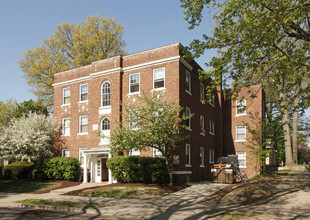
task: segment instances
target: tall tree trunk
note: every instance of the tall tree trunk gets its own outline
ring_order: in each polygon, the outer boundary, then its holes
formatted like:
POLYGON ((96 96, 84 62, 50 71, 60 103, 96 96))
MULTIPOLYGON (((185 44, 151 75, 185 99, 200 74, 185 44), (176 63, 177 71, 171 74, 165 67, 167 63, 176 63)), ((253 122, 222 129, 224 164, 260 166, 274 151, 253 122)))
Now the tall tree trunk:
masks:
MULTIPOLYGON (((300 99, 298 95, 297 95, 294 101, 294 109, 292 125, 292 138, 293 156, 293 160, 296 165, 298 162, 298 152, 297 148, 298 144, 298 127, 299 109, 299 103, 300 99)), ((296 91, 296 93, 299 93, 299 91, 296 91)))

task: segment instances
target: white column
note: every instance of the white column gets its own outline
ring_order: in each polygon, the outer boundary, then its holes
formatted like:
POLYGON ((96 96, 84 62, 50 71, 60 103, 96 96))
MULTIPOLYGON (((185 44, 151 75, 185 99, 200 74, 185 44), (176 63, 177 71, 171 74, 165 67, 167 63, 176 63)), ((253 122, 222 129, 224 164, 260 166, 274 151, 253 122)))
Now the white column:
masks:
POLYGON ((90 160, 90 166, 91 164, 90 168, 91 166, 90 171, 90 182, 94 182, 94 178, 93 180, 94 176, 93 174, 95 166, 94 165, 93 157, 91 155, 90 160))
POLYGON ((88 154, 85 154, 83 151, 84 156, 83 167, 84 165, 83 174, 83 183, 87 183, 87 166, 88 154))
MULTIPOLYGON (((112 184, 113 183, 113 179, 111 169, 108 169, 108 176, 109 184, 112 184)), ((112 156, 110 152, 108 154, 108 158, 111 158, 112 156)))

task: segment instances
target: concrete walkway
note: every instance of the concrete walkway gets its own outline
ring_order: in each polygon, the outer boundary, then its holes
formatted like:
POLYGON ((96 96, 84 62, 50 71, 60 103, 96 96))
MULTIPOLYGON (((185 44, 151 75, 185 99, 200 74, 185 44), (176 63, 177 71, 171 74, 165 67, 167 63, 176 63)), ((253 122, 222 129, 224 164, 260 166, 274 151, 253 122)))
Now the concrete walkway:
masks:
MULTIPOLYGON (((103 198, 92 198, 73 196, 66 196, 56 192, 41 194, 0 194, 3 196, 8 196, 8 198, 0 199, 0 207, 20 207, 37 208, 55 210, 67 211, 81 213, 86 213, 97 216, 96 218, 109 219, 197 219, 205 217, 204 211, 205 205, 198 203, 204 198, 227 186, 226 184, 215 184, 207 182, 195 184, 185 189, 161 198, 156 200, 119 199, 103 198), (85 204, 98 203, 102 208, 77 209, 75 208, 58 208, 45 206, 31 205, 25 205, 14 202, 25 199, 49 199, 63 201, 85 202, 85 204)), ((75 190, 79 187, 90 187, 86 184, 81 184, 81 185, 70 188, 75 190)))

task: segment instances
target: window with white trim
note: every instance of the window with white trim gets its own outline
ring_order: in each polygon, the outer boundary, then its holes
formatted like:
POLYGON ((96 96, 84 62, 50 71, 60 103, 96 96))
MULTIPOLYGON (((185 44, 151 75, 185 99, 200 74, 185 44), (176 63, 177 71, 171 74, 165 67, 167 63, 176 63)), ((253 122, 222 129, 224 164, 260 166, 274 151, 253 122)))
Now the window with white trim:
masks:
POLYGON ((65 105, 70 104, 70 101, 71 91, 70 87, 66 87, 68 88, 63 88, 63 104, 65 105))
POLYGON ((186 162, 185 160, 185 165, 191 165, 191 145, 190 144, 186 144, 185 152, 185 156, 186 162))
POLYGON ((108 117, 104 117, 101 122, 101 130, 102 134, 101 134, 102 136, 101 137, 100 144, 109 144, 110 132, 110 119, 108 117))
POLYGON ((210 120, 209 123, 209 133, 214 135, 215 133, 214 121, 210 120))
POLYGON ((191 116, 190 118, 191 113, 191 109, 188 107, 186 107, 185 112, 185 116, 189 118, 186 120, 186 125, 188 129, 191 129, 191 116))
POLYGON ((135 113, 131 111, 129 111, 129 129, 132 130, 138 130, 140 128, 139 119, 140 118, 137 118, 138 113, 135 113))
POLYGON ((204 155, 205 155, 204 151, 204 147, 200 147, 200 166, 204 166, 205 165, 204 162, 205 164, 204 159, 204 155))
POLYGON ((238 163, 239 161, 238 167, 241 168, 246 168, 246 152, 236 152, 236 154, 238 157, 238 163))
POLYGON ((241 100, 243 101, 237 100, 236 103, 236 115, 246 115, 246 100, 241 100))
POLYGON ((84 102, 88 101, 88 85, 87 83, 85 84, 81 84, 80 87, 80 102, 84 102))
POLYGON ((62 135, 65 136, 70 136, 70 118, 63 118, 62 121, 62 135))
POLYGON ((191 93, 191 73, 188 71, 186 71, 186 75, 185 79, 186 85, 186 91, 190 93, 191 93))
POLYGON ((153 69, 153 88, 156 89, 164 88, 165 86, 165 68, 159 68, 157 69, 153 69))
POLYGON ((214 163, 214 150, 213 149, 209 149, 209 163, 214 163))
POLYGON ((65 157, 70 157, 70 149, 62 149, 62 156, 65 157))
POLYGON ((87 148, 79 148, 79 158, 80 164, 83 168, 84 164, 84 161, 85 157, 84 150, 89 149, 87 148))
MULTIPOLYGON (((156 157, 163 157, 163 153, 157 148, 153 147, 153 155, 154 159, 156 157)), ((164 151, 166 150, 164 149, 163 149, 164 151)))
POLYGON ((236 141, 246 141, 246 126, 237 126, 236 129, 236 141))
POLYGON ((136 93, 140 92, 140 74, 138 73, 133 73, 135 74, 130 74, 129 77, 129 93, 136 93))
POLYGON ((105 107, 106 106, 110 106, 111 91, 111 87, 109 82, 107 81, 106 81, 102 84, 101 89, 101 106, 105 107))
POLYGON ((203 84, 201 82, 200 84, 200 101, 203 102, 204 102, 205 98, 204 96, 205 92, 205 89, 203 84))
POLYGON ((82 134, 87 134, 88 132, 88 116, 86 115, 82 115, 84 116, 79 116, 79 133, 82 134))
POLYGON ((140 156, 140 150, 131 150, 129 153, 129 155, 134 156, 140 156))
POLYGON ((205 120, 203 115, 200 115, 200 134, 205 134, 205 126, 204 123, 205 125, 205 120))

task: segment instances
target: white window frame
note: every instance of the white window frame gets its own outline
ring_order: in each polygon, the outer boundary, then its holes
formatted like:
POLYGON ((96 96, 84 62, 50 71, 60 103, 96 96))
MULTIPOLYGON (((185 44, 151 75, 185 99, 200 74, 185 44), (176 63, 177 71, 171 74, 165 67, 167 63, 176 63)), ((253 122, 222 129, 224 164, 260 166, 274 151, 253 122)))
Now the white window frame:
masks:
POLYGON ((62 156, 65 157, 70 157, 70 149, 66 148, 67 149, 62 149, 62 156))
POLYGON ((205 88, 203 83, 200 83, 200 102, 204 104, 205 102, 204 103, 205 100, 205 96, 204 98, 205 94, 205 88))
POLYGON ((67 88, 63 88, 63 95, 62 104, 65 105, 70 105, 71 103, 71 88, 69 87, 65 87, 67 88), (69 95, 67 96, 65 96, 65 90, 69 90, 69 95), (65 103, 65 98, 68 98, 69 96, 69 103, 65 103))
POLYGON ((105 108, 111 107, 111 84, 110 82, 106 80, 107 81, 104 81, 101 85, 101 101, 100 106, 103 107, 107 107, 105 108), (109 85, 109 93, 103 93, 103 85, 106 83, 110 84, 109 85), (104 105, 103 100, 103 96, 105 95, 109 95, 109 99, 108 99, 109 101, 108 102, 109 104, 104 105))
POLYGON ((200 115, 200 133, 201 135, 205 135, 205 119, 203 115, 200 115))
POLYGON ((192 82, 191 77, 191 71, 190 73, 187 69, 186 71, 185 84, 185 90, 188 94, 192 95, 191 80, 192 82), (187 88, 187 77, 189 76, 188 80, 189 78, 189 85, 188 83, 189 88, 187 88))
POLYGON ((205 167, 205 151, 204 147, 200 147, 200 167, 205 167))
POLYGON ((215 162, 214 158, 215 160, 214 155, 214 149, 209 149, 209 163, 213 163, 215 162))
POLYGON ((215 135, 215 128, 214 121, 210 120, 209 121, 209 134, 215 135))
POLYGON ((79 117, 79 134, 88 134, 88 115, 82 115, 80 116, 79 117), (82 125, 82 118, 87 118, 87 132, 82 132, 82 126, 86 126, 84 125, 82 125))
POLYGON ((140 156, 140 150, 131 150, 129 153, 130 156, 140 156))
POLYGON ((153 88, 154 92, 156 90, 161 90, 165 89, 165 67, 163 67, 159 68, 153 69, 153 88), (161 70, 163 70, 164 74, 163 73, 164 77, 159 79, 155 79, 155 72, 158 71, 161 70), (162 79, 164 83, 163 87, 160 87, 156 88, 155 85, 155 81, 158 82, 156 81, 161 81, 161 79, 162 79))
POLYGON ((62 121, 62 136, 70 136, 70 118, 63 118, 62 121), (66 127, 65 125, 67 124, 65 124, 68 119, 69 123, 69 127, 68 125, 69 130, 68 128, 69 132, 67 133, 69 134, 65 133, 66 129, 66 127))
POLYGON ((79 149, 79 159, 80 165, 83 169, 84 165, 84 160, 88 158, 85 157, 84 150, 87 150, 89 148, 82 147, 80 148, 79 149))
POLYGON ((191 112, 191 108, 190 108, 186 106, 185 111, 185 116, 190 117, 186 120, 188 120, 188 123, 185 125, 187 125, 186 128, 187 130, 191 130, 191 116, 190 118, 191 112))
POLYGON ((243 142, 247 141, 246 138, 246 130, 246 126, 236 126, 236 142, 243 142), (245 137, 244 139, 238 139, 238 136, 243 134, 244 133, 244 137, 245 137), (241 133, 239 132, 238 134, 238 131, 242 130, 240 129, 245 129, 243 130, 245 131, 241 133))
POLYGON ((239 161, 238 167, 241 168, 247 168, 246 163, 246 152, 236 152, 236 154, 238 157, 238 163, 239 161), (243 160, 244 160, 244 165, 242 165, 242 162, 240 167, 240 161, 243 160))
POLYGON ((158 149, 153 147, 153 157, 155 158, 156 157, 160 157, 160 158, 164 157, 162 152, 158 150, 158 149))
POLYGON ((88 102, 88 83, 83 83, 82 85, 81 83, 79 89, 80 93, 79 102, 83 103, 84 102, 88 102), (82 93, 82 86, 87 86, 87 92, 82 93), (85 95, 83 94, 87 94, 87 99, 86 100, 82 100, 82 95, 85 95))
POLYGON ((246 101, 245 99, 243 100, 237 100, 236 103, 236 116, 242 116, 246 115, 246 101))
POLYGON ((102 145, 109 144, 111 131, 111 121, 109 117, 103 117, 100 123, 100 129, 103 136, 104 134, 104 137, 100 137, 100 145, 102 145), (108 124, 107 124, 109 129, 105 129, 104 131, 103 127, 103 123, 105 120, 106 119, 108 120, 108 124))
POLYGON ((130 95, 135 94, 139 94, 140 92, 140 73, 131 73, 133 74, 129 74, 129 93, 130 95), (132 92, 131 91, 131 86, 133 85, 138 85, 138 89, 139 87, 138 91, 132 92), (138 82, 134 83, 131 82, 131 77, 135 76, 138 75, 138 82))
POLYGON ((185 149, 185 167, 191 167, 191 146, 190 144, 186 144, 185 149))

